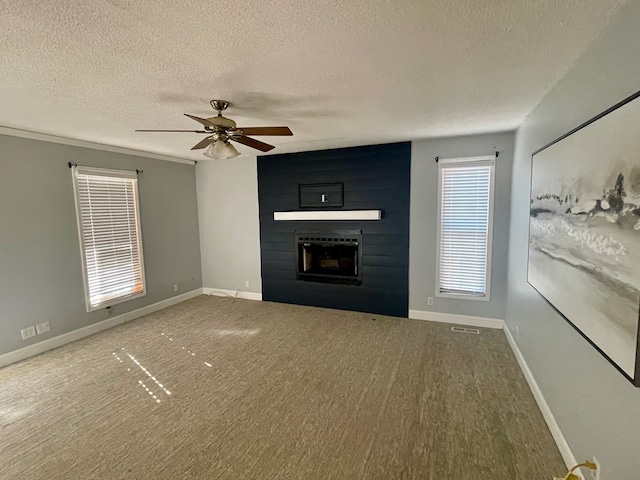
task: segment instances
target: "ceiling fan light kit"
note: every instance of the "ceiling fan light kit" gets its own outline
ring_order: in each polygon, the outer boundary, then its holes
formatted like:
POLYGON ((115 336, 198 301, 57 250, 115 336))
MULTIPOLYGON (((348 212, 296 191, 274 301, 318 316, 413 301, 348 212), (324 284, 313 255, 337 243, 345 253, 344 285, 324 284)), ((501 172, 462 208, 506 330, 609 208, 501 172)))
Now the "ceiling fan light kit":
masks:
POLYGON ((235 121, 222 116, 222 112, 229 107, 230 103, 224 100, 211 100, 210 105, 219 112, 217 116, 208 118, 201 118, 188 114, 184 115, 204 126, 204 130, 135 130, 139 132, 181 132, 202 133, 210 135, 192 147, 191 150, 206 149, 203 155, 215 159, 235 158, 241 154, 229 141, 237 142, 263 152, 271 151, 275 146, 250 138, 246 135, 258 136, 262 135, 277 136, 289 136, 294 135, 287 126, 271 127, 256 127, 238 128, 235 121))
POLYGON ((240 152, 232 145, 227 141, 226 142, 220 139, 217 139, 210 144, 203 154, 208 157, 214 159, 222 159, 233 158, 239 156, 240 152))

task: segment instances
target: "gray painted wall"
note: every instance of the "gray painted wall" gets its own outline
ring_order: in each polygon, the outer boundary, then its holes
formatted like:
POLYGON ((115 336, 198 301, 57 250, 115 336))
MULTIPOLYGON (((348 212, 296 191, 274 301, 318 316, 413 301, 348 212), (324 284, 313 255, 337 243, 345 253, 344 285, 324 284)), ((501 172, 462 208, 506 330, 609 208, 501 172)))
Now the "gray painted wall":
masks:
POLYGON ((202 247, 202 267, 204 287, 257 293, 261 292, 260 242, 257 173, 257 157, 241 157, 232 159, 198 162, 196 167, 197 191, 199 210, 200 240, 202 247), (249 287, 244 286, 248 279, 249 287))
POLYGON ((514 132, 414 141, 412 147, 411 187, 409 305, 410 310, 416 310, 503 319, 506 306, 507 258, 512 163, 514 147, 514 132), (496 149, 500 152, 496 165, 491 290, 491 301, 461 300, 435 297, 436 287, 438 166, 434 159, 437 156, 444 158, 486 155, 492 154, 496 149), (434 306, 428 306, 427 297, 434 297, 434 306))
POLYGON ((139 181, 140 207, 147 289, 145 297, 113 306, 113 314, 117 315, 202 287, 194 166, 141 157, 0 135, 0 306, 0 355, 105 319, 105 310, 86 313, 80 251, 71 172, 67 162, 96 167, 145 170, 139 181), (19 329, 45 321, 51 321, 51 332, 22 341, 19 329), (180 291, 173 293, 173 283, 178 283, 180 291))
MULTIPOLYGON (((412 142, 410 242, 410 309, 496 318, 504 318, 506 305, 507 251, 511 173, 514 139, 513 131, 503 133, 416 141, 412 142), (427 306, 427 296, 435 296, 437 194, 438 176, 434 156, 451 157, 490 154, 496 149, 501 152, 497 163, 494 229, 494 246, 492 280, 492 300, 488 302, 435 298, 433 306, 427 306)), ((258 209, 257 166, 255 157, 198 162, 196 170, 199 212, 200 238, 202 253, 203 287, 261 293, 260 241, 258 209), (251 287, 244 287, 247 279, 251 287)))
POLYGON ((640 476, 640 389, 634 387, 620 374, 540 297, 526 282, 530 165, 532 152, 633 93, 640 88, 640 28, 640 2, 630 2, 605 35, 578 61, 564 78, 529 116, 517 132, 513 179, 510 231, 507 322, 518 344, 577 459, 582 461, 596 454, 602 465, 603 479, 631 479, 640 476))

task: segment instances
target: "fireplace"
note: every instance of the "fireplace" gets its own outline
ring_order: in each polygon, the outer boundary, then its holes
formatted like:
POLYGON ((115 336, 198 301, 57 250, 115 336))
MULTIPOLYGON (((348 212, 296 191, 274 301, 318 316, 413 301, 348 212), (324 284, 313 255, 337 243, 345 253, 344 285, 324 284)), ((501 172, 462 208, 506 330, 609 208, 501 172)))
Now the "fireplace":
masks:
POLYGON ((296 253, 296 279, 306 281, 352 285, 361 285, 362 237, 362 230, 333 230, 329 231, 295 231, 296 253))

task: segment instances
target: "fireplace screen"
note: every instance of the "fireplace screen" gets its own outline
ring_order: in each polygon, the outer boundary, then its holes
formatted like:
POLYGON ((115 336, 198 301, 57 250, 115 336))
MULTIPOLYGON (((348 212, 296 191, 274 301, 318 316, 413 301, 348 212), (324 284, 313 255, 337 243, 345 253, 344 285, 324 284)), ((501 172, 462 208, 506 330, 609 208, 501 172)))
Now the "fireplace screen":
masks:
POLYGON ((361 284, 361 254, 362 238, 361 231, 302 232, 296 232, 296 278, 300 280, 357 285, 361 284))

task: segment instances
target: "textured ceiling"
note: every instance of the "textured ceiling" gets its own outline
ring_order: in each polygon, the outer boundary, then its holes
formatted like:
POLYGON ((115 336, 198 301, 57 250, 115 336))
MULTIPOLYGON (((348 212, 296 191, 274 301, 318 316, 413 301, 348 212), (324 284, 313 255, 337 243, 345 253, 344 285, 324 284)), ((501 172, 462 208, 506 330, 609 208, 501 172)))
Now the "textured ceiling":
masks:
MULTIPOLYGON (((188 149, 202 137, 193 133, 134 133, 135 128, 199 128, 182 113, 212 117, 209 99, 223 98, 234 104, 225 114, 242 126, 289 125, 295 137, 260 137, 276 145, 275 153, 514 129, 610 23, 626 0, 289 0, 208 0, 144 0, 70 1, 0 0, 0 126, 15 128, 197 160, 207 159, 188 149)), ((257 151, 238 145, 244 155, 257 151)))

